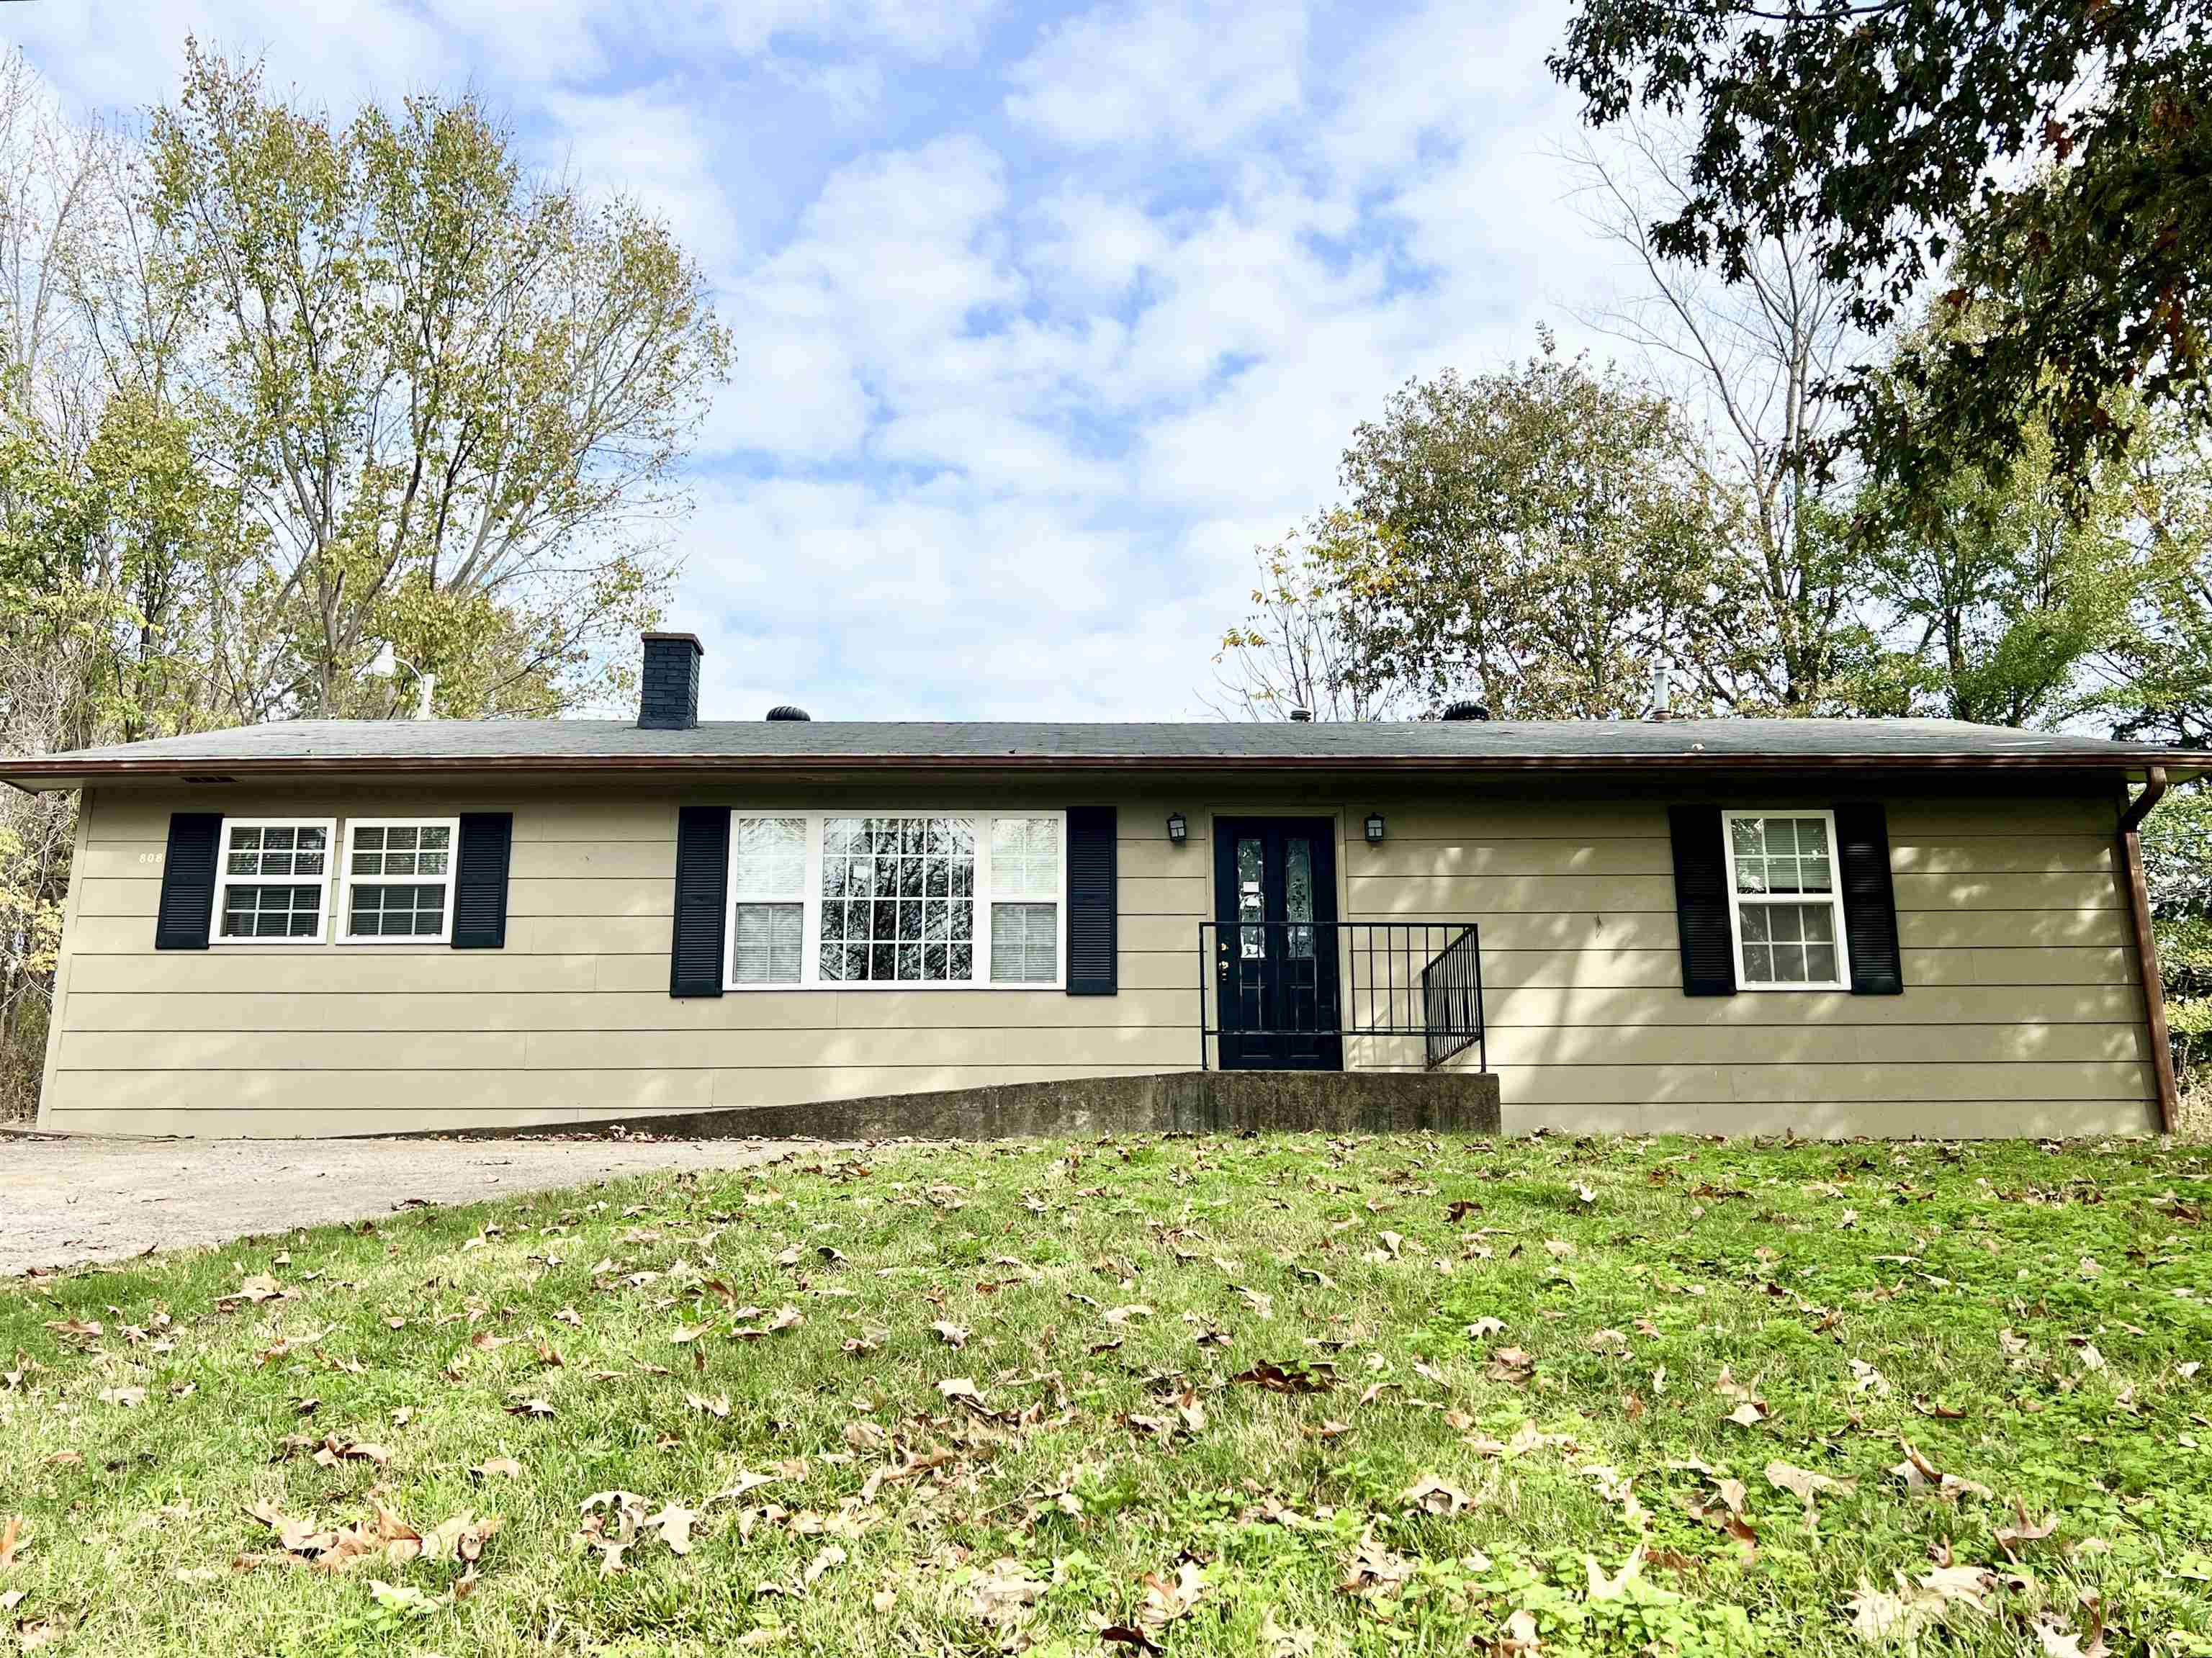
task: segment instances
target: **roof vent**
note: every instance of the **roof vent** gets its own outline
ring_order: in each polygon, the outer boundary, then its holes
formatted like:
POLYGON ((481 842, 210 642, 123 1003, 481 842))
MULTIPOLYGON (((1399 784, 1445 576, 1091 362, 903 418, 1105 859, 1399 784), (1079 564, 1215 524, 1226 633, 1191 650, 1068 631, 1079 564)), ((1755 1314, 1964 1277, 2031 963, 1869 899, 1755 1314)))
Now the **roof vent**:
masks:
POLYGON ((805 709, 793 705, 786 704, 775 706, 768 713, 765 717, 768 721, 793 721, 806 722, 811 720, 811 716, 805 709))
POLYGON ((1291 721, 1297 723, 1311 723, 1314 718, 1313 711, 1304 707, 1294 707, 1291 709, 1288 716, 1291 721))
POLYGON ((1443 711, 1441 718, 1446 721, 1486 721, 1490 716, 1486 707, 1480 702, 1470 700, 1461 700, 1448 705, 1443 711))

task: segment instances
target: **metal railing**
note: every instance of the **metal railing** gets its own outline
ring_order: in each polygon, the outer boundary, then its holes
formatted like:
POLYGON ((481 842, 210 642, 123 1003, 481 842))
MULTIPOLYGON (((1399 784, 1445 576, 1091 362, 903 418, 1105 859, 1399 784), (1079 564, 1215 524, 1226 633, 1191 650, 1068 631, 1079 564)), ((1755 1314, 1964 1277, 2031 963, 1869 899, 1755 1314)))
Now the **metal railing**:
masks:
POLYGON ((1206 923, 1200 923, 1202 1068, 1212 1068, 1218 1038, 1237 1042, 1242 1052, 1279 1050, 1289 1062, 1340 1068, 1347 1042, 1361 1064, 1389 1067, 1411 1038, 1420 1038, 1420 1064, 1431 1070, 1475 1047, 1478 1069, 1487 1071, 1479 927, 1459 921, 1206 923))

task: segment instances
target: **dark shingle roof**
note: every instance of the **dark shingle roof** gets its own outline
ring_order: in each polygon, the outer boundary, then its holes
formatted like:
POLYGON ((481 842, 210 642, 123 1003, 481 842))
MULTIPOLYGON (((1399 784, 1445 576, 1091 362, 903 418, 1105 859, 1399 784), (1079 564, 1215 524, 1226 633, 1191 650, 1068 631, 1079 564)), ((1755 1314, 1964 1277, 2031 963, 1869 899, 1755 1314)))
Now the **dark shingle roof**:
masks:
POLYGON ((0 762, 0 780, 52 787, 92 777, 216 770, 272 774, 325 772, 867 769, 1182 767, 1185 769, 1322 767, 1481 770, 1640 768, 1647 765, 1783 768, 1980 766, 2140 770, 2154 762, 2198 768, 2194 756, 2106 739, 1936 720, 1690 720, 1667 721, 1566 721, 1177 723, 720 721, 678 731, 641 730, 625 721, 292 721, 0 762))

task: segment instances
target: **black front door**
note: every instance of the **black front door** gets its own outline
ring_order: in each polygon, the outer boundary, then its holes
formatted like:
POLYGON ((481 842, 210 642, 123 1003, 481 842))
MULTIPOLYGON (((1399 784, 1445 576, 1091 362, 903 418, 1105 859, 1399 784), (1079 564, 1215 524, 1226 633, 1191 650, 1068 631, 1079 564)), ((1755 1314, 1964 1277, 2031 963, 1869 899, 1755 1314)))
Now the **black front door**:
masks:
POLYGON ((1222 1068, 1342 1069, 1342 1045, 1339 1017, 1333 821, 1326 818, 1217 818, 1214 823, 1217 911, 1213 965, 1222 1068))

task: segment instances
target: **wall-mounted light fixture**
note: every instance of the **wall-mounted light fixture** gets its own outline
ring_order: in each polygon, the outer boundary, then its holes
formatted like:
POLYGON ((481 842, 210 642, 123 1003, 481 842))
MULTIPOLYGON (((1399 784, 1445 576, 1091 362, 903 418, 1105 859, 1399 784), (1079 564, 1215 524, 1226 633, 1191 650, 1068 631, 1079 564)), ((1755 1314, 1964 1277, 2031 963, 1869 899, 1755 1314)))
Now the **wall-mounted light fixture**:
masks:
POLYGON ((1167 817, 1167 832, 1170 842, 1178 847, 1182 846, 1188 840, 1188 824, 1185 816, 1180 812, 1171 812, 1167 817))
POLYGON ((1364 833, 1367 842, 1371 846, 1381 845, 1385 835, 1385 819, 1380 812, 1370 812, 1364 820, 1364 833))

